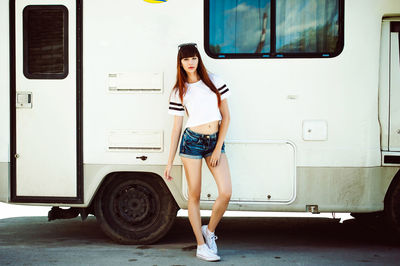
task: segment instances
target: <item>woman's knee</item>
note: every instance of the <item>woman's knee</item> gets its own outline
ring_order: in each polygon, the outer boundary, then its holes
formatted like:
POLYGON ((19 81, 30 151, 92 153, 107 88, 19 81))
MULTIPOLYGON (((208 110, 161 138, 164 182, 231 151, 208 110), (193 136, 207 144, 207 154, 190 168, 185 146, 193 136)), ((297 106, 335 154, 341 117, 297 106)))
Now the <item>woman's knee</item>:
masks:
POLYGON ((225 189, 221 191, 220 190, 219 196, 221 199, 227 202, 229 202, 231 198, 232 192, 232 190, 230 189, 225 189))
POLYGON ((188 194, 188 200, 194 203, 199 203, 200 201, 200 191, 189 191, 188 194))

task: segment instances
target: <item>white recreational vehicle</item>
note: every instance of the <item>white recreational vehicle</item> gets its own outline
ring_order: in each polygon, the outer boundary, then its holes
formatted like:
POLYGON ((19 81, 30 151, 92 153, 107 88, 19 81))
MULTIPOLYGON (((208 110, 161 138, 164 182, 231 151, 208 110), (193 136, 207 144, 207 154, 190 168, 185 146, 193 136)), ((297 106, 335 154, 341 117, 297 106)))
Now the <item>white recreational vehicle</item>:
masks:
MULTIPOLYGON (((0 2, 0 170, 0 201, 8 203, 53 206, 48 219, 95 215, 106 233, 114 239, 123 243, 151 243, 161 238, 171 226, 178 209, 187 207, 187 186, 181 161, 177 156, 172 172, 173 180, 168 182, 162 178, 169 151, 170 135, 173 117, 167 114, 169 96, 176 77, 177 44, 188 42, 196 42, 208 70, 223 77, 233 94, 229 99, 232 121, 225 141, 234 190, 228 210, 369 213, 384 211, 391 224, 400 228, 400 58, 399 54, 400 0, 179 0, 159 1, 125 0, 10 0, 0 2)), ((203 163, 201 206, 209 210, 218 193, 212 176, 203 163)))

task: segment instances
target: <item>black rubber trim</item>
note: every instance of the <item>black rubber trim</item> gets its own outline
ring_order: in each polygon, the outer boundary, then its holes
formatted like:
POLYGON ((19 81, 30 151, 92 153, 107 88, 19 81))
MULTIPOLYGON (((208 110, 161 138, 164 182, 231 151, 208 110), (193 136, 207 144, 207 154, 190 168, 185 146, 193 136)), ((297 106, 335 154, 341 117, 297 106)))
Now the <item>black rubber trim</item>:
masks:
POLYGON ((16 197, 16 160, 15 156, 16 152, 16 111, 15 107, 16 99, 16 69, 15 46, 15 0, 10 0, 9 5, 9 37, 10 45, 9 43, 10 55, 10 105, 9 103, 10 111, 10 189, 11 201, 14 201, 16 197))
POLYGON ((77 141, 77 197, 63 197, 31 196, 17 196, 16 193, 17 188, 16 171, 16 161, 15 157, 16 151, 16 110, 15 106, 16 84, 16 60, 15 51, 16 47, 15 34, 15 0, 10 0, 9 5, 9 17, 10 55, 10 191, 11 193, 10 202, 21 203, 46 203, 69 204, 82 204, 84 201, 84 187, 83 164, 83 107, 82 98, 83 92, 82 79, 83 75, 82 62, 83 57, 82 53, 83 43, 82 23, 83 17, 82 4, 82 0, 77 0, 76 3, 76 57, 76 95, 77 127, 76 131, 77 141))
POLYGON ((384 163, 387 164, 400 164, 400 156, 390 155, 384 155, 384 163))
POLYGON ((69 14, 68 10, 65 6, 61 5, 29 5, 24 8, 23 13, 23 72, 25 77, 29 79, 63 79, 67 77, 69 72, 69 54, 68 39, 69 33, 68 35, 69 29, 69 14), (43 73, 39 74, 35 73, 36 74, 29 73, 28 68, 28 48, 26 40, 28 35, 28 28, 29 24, 28 17, 28 13, 30 10, 43 9, 44 7, 47 9, 54 9, 61 10, 63 13, 64 37, 64 69, 63 73, 43 73))
POLYGON ((339 36, 337 50, 332 53, 276 53, 276 0, 271 0, 271 19, 270 42, 271 40, 270 49, 270 53, 261 53, 257 54, 255 53, 249 54, 251 53, 223 54, 224 53, 216 54, 212 53, 209 46, 209 14, 210 0, 204 0, 204 17, 203 15, 204 23, 204 48, 207 55, 212 58, 217 59, 276 59, 299 58, 332 58, 337 56, 341 54, 344 48, 344 11, 345 0, 339 0, 339 28, 338 32, 339 36))
POLYGON ((270 33, 270 54, 269 54, 273 59, 276 55, 276 1, 272 0, 271 0, 270 5, 271 10, 270 33))
POLYGON ((393 32, 400 32, 400 22, 391 22, 390 25, 390 31, 393 32))
POLYGON ((79 200, 79 198, 77 197, 60 197, 32 196, 18 196, 10 201, 13 203, 41 203, 62 204, 82 204, 84 200, 79 200))
POLYGON ((76 107, 77 121, 76 119, 77 127, 77 145, 76 149, 77 153, 77 199, 80 203, 84 203, 84 182, 83 159, 83 8, 83 0, 77 0, 76 3, 76 90, 77 96, 76 107))

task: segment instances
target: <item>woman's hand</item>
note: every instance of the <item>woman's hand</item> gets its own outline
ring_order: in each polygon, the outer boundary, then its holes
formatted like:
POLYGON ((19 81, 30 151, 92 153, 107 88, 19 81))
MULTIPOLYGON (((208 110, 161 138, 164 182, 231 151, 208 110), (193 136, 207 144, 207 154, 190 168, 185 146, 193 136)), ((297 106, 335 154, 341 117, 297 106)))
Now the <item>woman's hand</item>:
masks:
POLYGON ((215 148, 211 156, 210 161, 211 166, 214 167, 218 165, 220 160, 221 153, 221 149, 215 148))
POLYGON ((165 178, 170 181, 174 178, 170 176, 170 172, 172 167, 172 165, 167 165, 164 171, 164 178, 165 178))

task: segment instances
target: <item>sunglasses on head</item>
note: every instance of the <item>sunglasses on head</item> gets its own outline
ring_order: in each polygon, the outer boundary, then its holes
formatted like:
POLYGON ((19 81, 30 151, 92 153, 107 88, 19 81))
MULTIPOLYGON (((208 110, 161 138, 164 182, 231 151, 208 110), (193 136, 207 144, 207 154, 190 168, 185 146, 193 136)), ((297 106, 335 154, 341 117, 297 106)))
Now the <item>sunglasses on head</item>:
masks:
POLYGON ((197 49, 197 44, 195 43, 184 43, 179 45, 178 44, 178 49, 179 49, 186 46, 195 46, 197 49))

